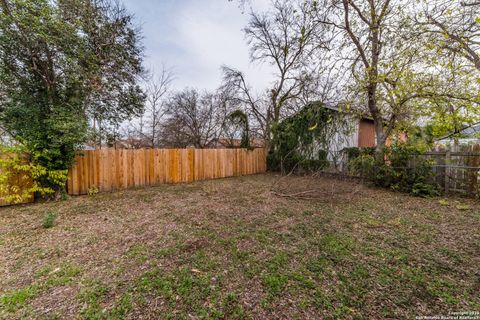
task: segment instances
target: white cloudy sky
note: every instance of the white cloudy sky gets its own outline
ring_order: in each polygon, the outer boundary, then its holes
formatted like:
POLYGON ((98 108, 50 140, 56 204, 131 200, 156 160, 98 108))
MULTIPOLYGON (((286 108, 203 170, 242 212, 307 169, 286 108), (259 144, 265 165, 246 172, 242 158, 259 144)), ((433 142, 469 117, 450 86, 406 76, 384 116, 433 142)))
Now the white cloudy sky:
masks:
MULTIPOLYGON (((271 79, 271 71, 268 65, 251 64, 249 60, 249 49, 242 30, 248 22, 249 17, 247 7, 244 14, 236 2, 230 2, 226 0, 124 0, 124 4, 142 26, 146 51, 146 66, 152 69, 160 70, 163 63, 174 70, 176 79, 173 85, 177 90, 186 86, 201 89, 214 89, 220 84, 221 78, 220 66, 224 64, 241 70, 245 72, 251 85, 260 90, 264 88, 271 79)), ((252 0, 252 6, 257 10, 266 10, 270 0, 252 0)))

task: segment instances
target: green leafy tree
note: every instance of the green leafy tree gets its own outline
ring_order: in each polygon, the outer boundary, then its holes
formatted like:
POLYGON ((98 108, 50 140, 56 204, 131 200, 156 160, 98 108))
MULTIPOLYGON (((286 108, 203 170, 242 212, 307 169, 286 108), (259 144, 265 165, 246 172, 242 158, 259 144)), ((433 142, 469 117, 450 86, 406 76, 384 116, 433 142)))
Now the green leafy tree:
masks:
POLYGON ((287 173, 298 168, 309 169, 321 169, 329 165, 327 158, 331 142, 336 134, 347 134, 347 129, 345 124, 344 114, 324 107, 323 103, 311 103, 295 114, 274 126, 272 130, 274 133, 267 159, 268 166, 270 170, 287 173))
POLYGON ((456 56, 457 59, 464 61, 472 67, 480 71, 480 2, 475 0, 455 1, 440 1, 424 0, 420 2, 423 5, 419 11, 416 18, 417 25, 428 38, 432 47, 438 48, 440 53, 456 56))
MULTIPOLYGON (((86 140, 90 120, 104 127, 115 126, 120 122, 142 112, 144 96, 136 80, 142 73, 142 47, 139 41, 139 33, 133 24, 132 18, 118 3, 107 0, 60 0, 56 1, 42 0, 0 0, 0 125, 13 138, 24 145, 34 164, 42 166, 48 171, 68 170, 74 159, 76 150, 86 140)), ((40 177, 42 185, 59 189, 59 183, 40 177)))
MULTIPOLYGON (((30 200, 35 193, 45 196, 51 195, 55 193, 55 189, 51 187, 46 187, 41 184, 42 181, 49 181, 51 186, 61 187, 67 176, 67 170, 47 170, 47 168, 41 165, 36 161, 30 161, 26 156, 27 150, 22 146, 5 147, 0 145, 0 199, 11 204, 18 204, 30 200)), ((29 155, 34 158, 36 155, 29 155)))
POLYGON ((478 119, 478 83, 472 71, 476 64, 478 51, 478 26, 475 21, 475 9, 479 4, 449 1, 374 0, 370 1, 343 0, 330 2, 331 6, 318 6, 321 16, 326 9, 332 11, 324 23, 335 26, 339 33, 331 43, 341 60, 345 61, 345 73, 350 76, 346 83, 344 100, 355 109, 366 112, 374 121, 377 150, 381 150, 399 126, 408 122, 415 123, 422 116, 428 119, 433 126, 433 131, 435 135, 458 130, 465 124, 470 124, 478 119))
MULTIPOLYGON (((409 13, 405 6, 411 1, 379 0, 364 1, 349 0, 331 1, 331 14, 327 16, 326 24, 335 26, 335 30, 339 31, 331 45, 337 48, 338 55, 344 62, 345 72, 350 76, 346 84, 345 97, 348 106, 352 105, 364 112, 373 119, 375 128, 377 149, 381 150, 385 145, 399 121, 405 121, 413 116, 416 100, 422 96, 421 89, 428 85, 424 74, 414 67, 418 64, 419 48, 414 38, 408 32, 410 28, 408 17, 409 13)), ((318 6, 321 12, 327 9, 323 6, 318 6)))
POLYGON ((429 103, 428 113, 435 137, 453 133, 455 137, 464 126, 480 121, 480 31, 480 1, 439 1, 421 0, 414 16, 414 22, 426 50, 425 67, 436 77, 429 103))

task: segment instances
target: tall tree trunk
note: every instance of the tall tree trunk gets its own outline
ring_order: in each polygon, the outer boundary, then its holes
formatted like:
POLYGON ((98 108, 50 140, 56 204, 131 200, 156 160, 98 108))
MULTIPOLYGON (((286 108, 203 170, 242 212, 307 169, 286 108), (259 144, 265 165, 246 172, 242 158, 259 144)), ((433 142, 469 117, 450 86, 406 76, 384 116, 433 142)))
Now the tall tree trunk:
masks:
POLYGON ((383 121, 374 121, 375 132, 376 136, 376 150, 378 151, 382 151, 385 146, 387 138, 385 135, 383 121))
POLYGON ((384 122, 381 114, 378 109, 376 97, 376 88, 376 84, 373 84, 372 87, 375 86, 372 90, 368 89, 368 108, 372 116, 374 123, 374 127, 376 138, 376 150, 381 151, 385 147, 386 139, 385 133, 384 122))
POLYGON ((374 122, 374 128, 376 136, 376 150, 381 151, 385 146, 386 140, 384 122, 381 112, 378 108, 377 101, 377 80, 378 75, 374 66, 369 73, 369 81, 367 93, 368 99, 367 106, 372 117, 374 122))
POLYGON ((378 107, 377 102, 378 72, 378 68, 381 50, 380 36, 378 22, 378 18, 375 9, 374 1, 370 2, 371 10, 371 27, 370 25, 372 46, 371 47, 371 64, 367 70, 368 74, 368 107, 374 121, 374 125, 376 136, 376 150, 380 151, 384 148, 386 139, 385 136, 384 123, 381 112, 378 107))

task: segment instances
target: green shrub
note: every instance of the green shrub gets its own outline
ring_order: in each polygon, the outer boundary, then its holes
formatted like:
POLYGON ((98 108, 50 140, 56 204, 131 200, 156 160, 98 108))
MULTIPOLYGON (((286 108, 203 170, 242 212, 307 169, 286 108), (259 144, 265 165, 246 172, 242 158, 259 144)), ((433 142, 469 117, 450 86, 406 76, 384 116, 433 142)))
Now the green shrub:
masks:
POLYGON ((310 159, 308 160, 302 160, 300 164, 300 167, 307 172, 311 173, 314 172, 319 171, 328 167, 329 166, 329 162, 325 160, 320 160, 310 159))
POLYGON ((51 170, 40 164, 36 159, 40 156, 36 153, 29 153, 25 146, 19 145, 9 147, 0 145, 0 183, 0 200, 14 204, 21 203, 29 199, 34 195, 45 197, 51 197, 55 195, 56 190, 64 190, 68 175, 68 170, 51 170))
MULTIPOLYGON (((366 149, 362 151, 360 149, 357 156, 352 158, 348 164, 348 168, 352 173, 369 180, 376 186, 413 194, 417 196, 437 196, 439 193, 437 186, 430 181, 433 174, 430 162, 425 158, 421 156, 419 151, 413 147, 405 143, 400 143, 390 147, 385 147, 381 154, 371 154, 371 150, 366 149)), ((355 156, 355 151, 349 150, 349 154, 355 156)))
POLYGON ((87 192, 89 196, 94 196, 99 193, 99 189, 95 186, 93 186, 89 188, 87 192))
POLYGON ((349 147, 343 149, 342 152, 347 155, 347 159, 350 161, 355 159, 360 156, 360 148, 356 147, 349 147))
POLYGON ((376 151, 374 147, 365 147, 361 148, 355 147, 347 147, 342 150, 343 153, 347 155, 348 162, 355 159, 362 155, 369 155, 374 156, 376 152, 376 151))
POLYGON ((274 171, 289 172, 297 168, 298 168, 299 164, 305 159, 297 153, 299 152, 292 152, 281 157, 278 153, 275 153, 270 151, 267 156, 267 166, 270 171, 274 171))
POLYGON ((48 229, 54 226, 57 215, 53 212, 49 212, 44 216, 42 224, 43 228, 48 229))
POLYGON ((282 158, 278 158, 275 154, 269 154, 267 157, 267 163, 269 170, 276 171, 291 172, 289 171, 301 169, 308 173, 316 172, 329 167, 330 163, 327 158, 327 152, 323 150, 319 150, 319 159, 311 159, 301 156, 297 152, 293 152, 289 154, 282 158))
POLYGON ((329 168, 328 167, 330 166, 330 163, 328 159, 328 152, 325 150, 320 150, 318 151, 318 155, 319 165, 321 169, 329 168))
POLYGON ((328 152, 326 150, 320 149, 318 152, 318 159, 321 161, 328 162, 328 152))
POLYGON ((362 147, 364 148, 360 148, 360 150, 361 154, 370 155, 374 155, 376 154, 376 150, 375 147, 362 147))
POLYGON ((413 185, 411 193, 416 196, 423 197, 439 196, 440 194, 437 188, 431 184, 419 182, 420 183, 416 183, 413 185))
POLYGON ((348 162, 348 167, 350 171, 351 172, 362 177, 369 177, 373 176, 375 169, 376 164, 375 163, 375 157, 370 155, 362 155, 358 155, 348 162))

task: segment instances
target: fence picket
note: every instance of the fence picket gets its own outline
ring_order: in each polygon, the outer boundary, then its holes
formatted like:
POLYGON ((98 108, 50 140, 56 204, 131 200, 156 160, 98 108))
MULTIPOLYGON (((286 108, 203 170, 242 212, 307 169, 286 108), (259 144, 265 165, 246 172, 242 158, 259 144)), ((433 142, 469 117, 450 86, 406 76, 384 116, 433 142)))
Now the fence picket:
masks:
MULTIPOLYGON (((266 172, 266 154, 264 149, 247 150, 243 149, 191 149, 147 149, 133 150, 121 149, 117 150, 107 149, 82 151, 76 157, 74 163, 68 173, 67 187, 69 195, 79 195, 86 194, 95 187, 100 191, 108 191, 124 189, 135 187, 168 183, 190 182, 211 179, 259 173, 266 172)), ((0 206, 9 204, 0 200, 0 206)))
POLYGON ((84 151, 76 157, 75 163, 69 171, 68 177, 68 193, 72 195, 86 194, 90 188, 95 187, 102 191, 107 191, 167 183, 192 182, 202 180, 266 172, 266 164, 265 151, 261 149, 250 150, 242 149, 185 149, 121 150, 105 149, 100 150, 84 151))

